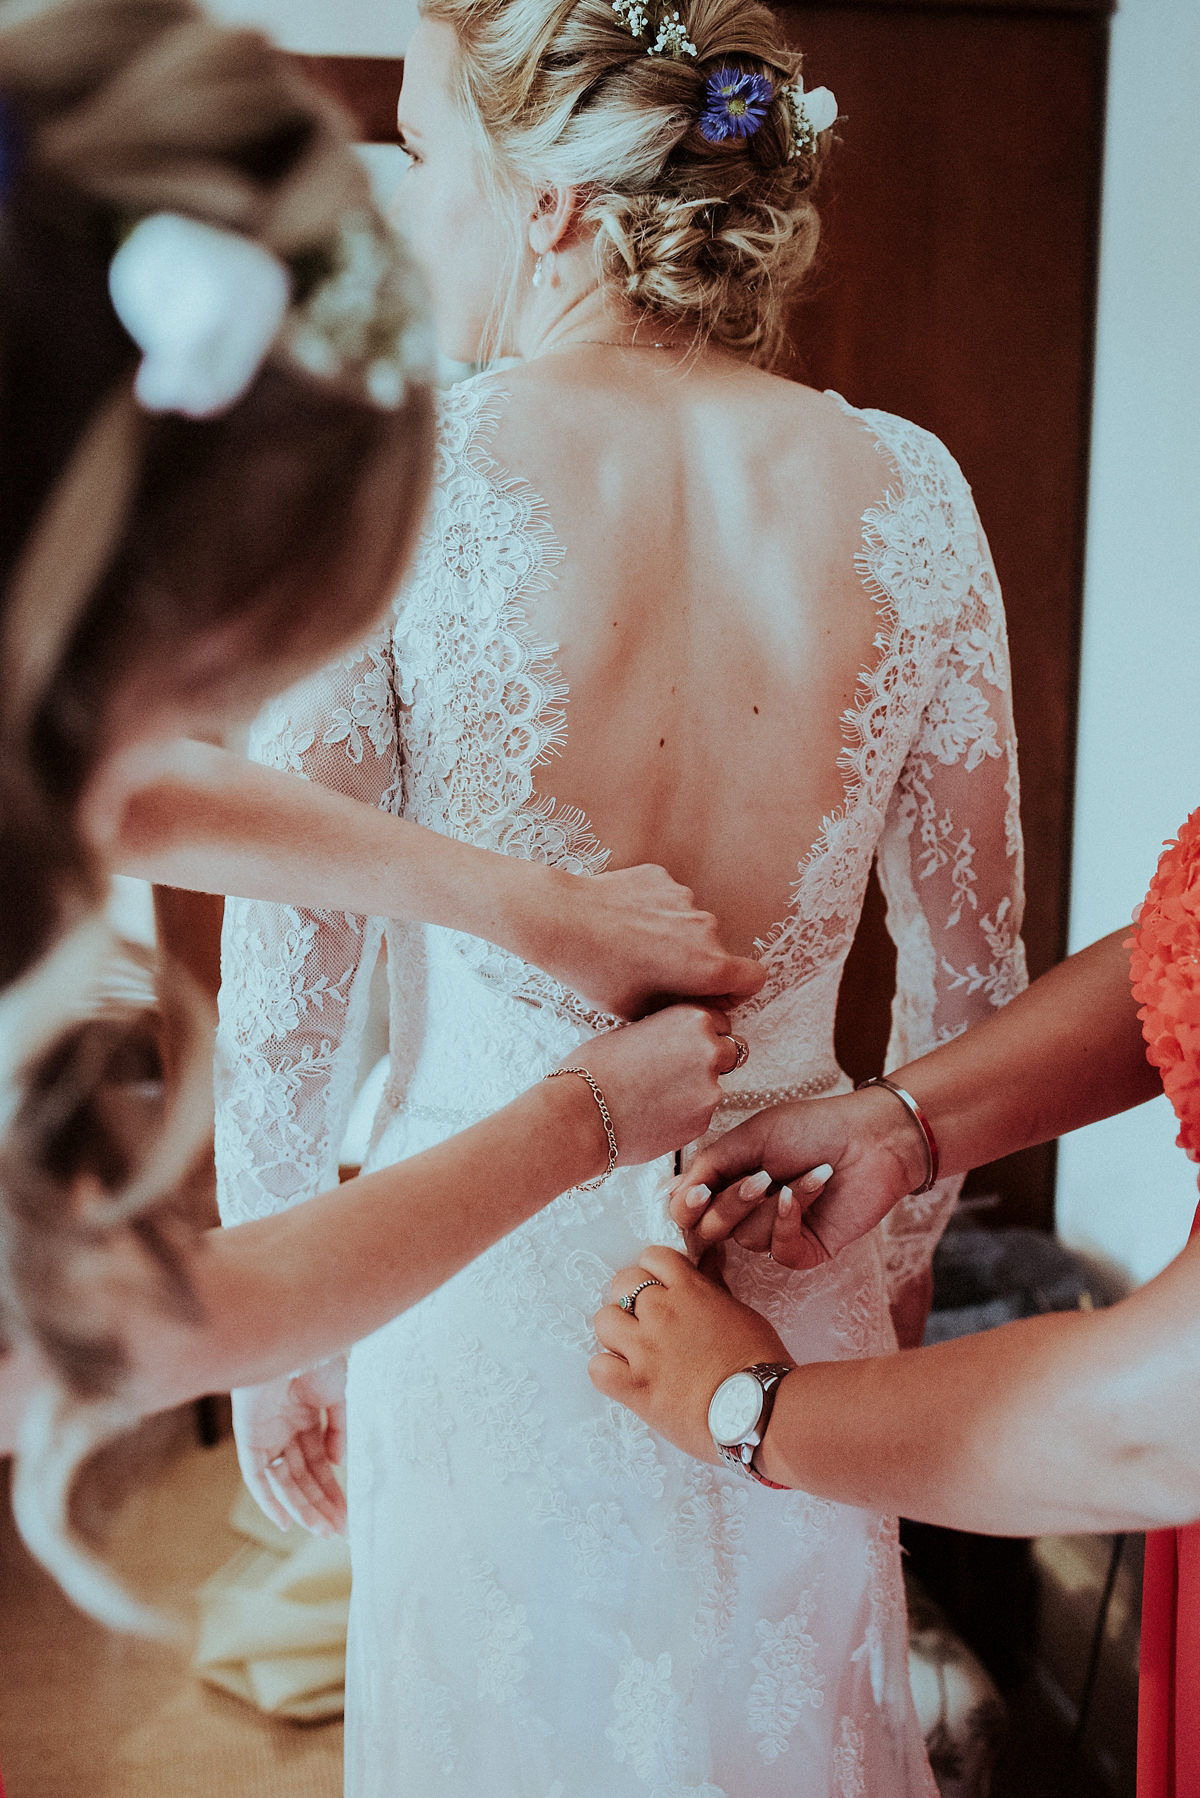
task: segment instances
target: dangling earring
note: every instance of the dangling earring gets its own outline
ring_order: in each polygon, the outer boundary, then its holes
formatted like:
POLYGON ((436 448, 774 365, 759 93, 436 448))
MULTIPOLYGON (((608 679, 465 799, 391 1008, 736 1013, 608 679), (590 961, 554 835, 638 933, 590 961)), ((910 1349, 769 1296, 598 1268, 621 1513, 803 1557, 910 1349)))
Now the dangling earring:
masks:
POLYGON ((531 285, 535 288, 539 288, 543 285, 544 277, 544 256, 538 253, 531 279, 531 285))

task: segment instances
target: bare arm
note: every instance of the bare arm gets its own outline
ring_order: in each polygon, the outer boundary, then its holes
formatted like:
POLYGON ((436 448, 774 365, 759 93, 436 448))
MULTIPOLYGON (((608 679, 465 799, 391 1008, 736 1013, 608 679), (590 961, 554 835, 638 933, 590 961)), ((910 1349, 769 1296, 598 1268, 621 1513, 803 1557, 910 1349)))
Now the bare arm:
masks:
POLYGON ((1006 1008, 944 1048, 909 1064, 894 1076, 934 1119, 944 1167, 962 1171, 1023 1147, 1044 1142, 1145 1101, 1161 1091, 1159 1076, 1148 1060, 1130 984, 1128 938, 1126 925, 1050 970, 1006 1008))
POLYGON ((920 1520, 997 1534, 1146 1529, 1187 1522, 1200 1515, 1200 1247, 1192 1247, 1157 1281, 1107 1312, 1051 1314, 887 1360, 807 1368, 768 1432, 764 1473, 819 1493, 896 1510, 920 1520))
MULTIPOLYGON (((568 1186, 601 1171, 606 1146, 591 1092, 576 1078, 536 1086, 499 1113, 428 1152, 264 1220, 204 1232, 189 1259, 187 1274, 204 1322, 191 1325, 148 1306, 130 1318, 125 1288, 120 1296, 122 1332, 134 1371, 126 1396, 139 1413, 162 1410, 204 1394, 263 1381, 339 1353, 421 1298, 568 1186)), ((23 1348, 0 1360, 0 1456, 14 1450, 25 1405, 48 1372, 31 1350, 23 1348)))
POLYGON ((757 965, 722 949, 713 916, 694 907, 691 894, 656 867, 624 870, 588 879, 465 844, 309 780, 252 762, 202 743, 180 741, 154 783, 135 794, 126 807, 115 861, 120 871, 168 885, 323 909, 446 925, 505 947, 555 975, 616 1016, 636 1016, 665 995, 746 997, 763 982, 757 965))
MULTIPOLYGON (((802 1366, 784 1379, 756 1466, 767 1478, 831 1499, 984 1533, 1012 1534, 1156 1528, 1200 1517, 1200 1243, 1191 1244, 1161 1276, 1107 1312, 1061 1314, 1028 1320, 954 1342, 880 1358, 802 1366)), ((612 1305, 597 1317, 597 1334, 609 1352, 592 1361, 591 1376, 602 1392, 625 1403, 679 1446, 705 1460, 717 1459, 705 1422, 709 1398, 724 1376, 756 1362, 789 1359, 771 1326, 668 1249, 652 1248, 614 1283, 626 1292, 649 1272, 665 1284, 640 1294, 635 1321, 612 1305)))
MULTIPOLYGON (((1161 1091, 1157 1073, 1148 1063, 1129 983, 1127 928, 1106 937, 1048 972, 1005 1008, 950 1043, 892 1072, 892 1078, 914 1095, 930 1119, 940 1146, 943 1172, 955 1173, 1141 1103, 1161 1091)), ((816 1265, 865 1233, 924 1176, 924 1150, 916 1125, 892 1094, 871 1088, 865 1092, 782 1107, 748 1120, 701 1152, 675 1197, 672 1213, 705 1247, 735 1229, 793 1267, 816 1265), (741 1178, 761 1168, 794 1190, 797 1200, 782 1217, 773 1198, 758 1218, 762 1195, 740 1195, 741 1178), (833 1170, 815 1198, 802 1187, 807 1172, 823 1164, 833 1170), (686 1194, 701 1185, 721 1194, 712 1205, 687 1205, 686 1194)))
MULTIPOLYGON (((591 1091, 578 1077, 543 1082, 493 1116, 415 1158, 360 1178, 271 1217, 204 1234, 189 1270, 205 1320, 199 1327, 148 1312, 124 1328, 136 1368, 131 1400, 142 1410, 162 1409, 201 1393, 255 1384, 338 1353, 424 1296, 566 1188, 604 1170, 608 1145, 591 1091)), ((649 1160, 704 1132, 720 1094, 717 1071, 728 1071, 733 1055, 721 1014, 685 1005, 592 1041, 570 1058, 590 1068, 607 1097, 623 1164, 649 1160)))

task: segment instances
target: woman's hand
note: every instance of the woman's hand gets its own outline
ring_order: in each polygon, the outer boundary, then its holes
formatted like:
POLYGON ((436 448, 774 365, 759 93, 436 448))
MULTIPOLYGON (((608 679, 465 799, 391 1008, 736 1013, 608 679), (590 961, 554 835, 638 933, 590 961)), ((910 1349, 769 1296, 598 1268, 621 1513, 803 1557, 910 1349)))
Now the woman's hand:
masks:
POLYGON ((606 1351, 589 1361, 589 1376, 599 1392, 626 1405, 662 1436, 699 1460, 720 1461, 707 1424, 708 1407, 718 1385, 731 1374, 757 1363, 789 1361, 785 1345, 767 1321, 669 1248, 654 1246, 645 1249, 637 1265, 618 1272, 613 1283, 614 1301, 651 1277, 659 1283, 640 1292, 633 1315, 611 1302, 595 1316, 596 1335, 606 1351))
POLYGON ((736 1048, 727 1034, 728 1021, 720 1009, 697 1005, 679 1005, 580 1045, 561 1065, 586 1067, 601 1088, 609 1108, 621 1165, 638 1164, 671 1152, 705 1134, 722 1093, 717 1076, 731 1072, 736 1064, 736 1048))
POLYGON ((345 1459, 345 1359, 339 1356, 304 1372, 233 1392, 234 1428, 240 1466, 247 1486, 268 1518, 286 1531, 293 1519, 320 1537, 345 1532, 346 1503, 333 1469, 345 1459))
POLYGON ((521 953, 613 1016, 636 1019, 671 997, 706 998, 734 1005, 759 991, 765 974, 755 961, 730 954, 721 944, 714 915, 696 908, 691 891, 675 882, 660 866, 647 865, 585 877, 540 868, 537 894, 525 895, 521 953))
POLYGON ((831 1098, 791 1103, 758 1113, 702 1150, 672 1190, 671 1215, 698 1254, 731 1235, 749 1249, 770 1253, 782 1265, 805 1270, 827 1261, 872 1229, 897 1201, 922 1183, 925 1153, 919 1131, 895 1099, 876 1088, 831 1098))

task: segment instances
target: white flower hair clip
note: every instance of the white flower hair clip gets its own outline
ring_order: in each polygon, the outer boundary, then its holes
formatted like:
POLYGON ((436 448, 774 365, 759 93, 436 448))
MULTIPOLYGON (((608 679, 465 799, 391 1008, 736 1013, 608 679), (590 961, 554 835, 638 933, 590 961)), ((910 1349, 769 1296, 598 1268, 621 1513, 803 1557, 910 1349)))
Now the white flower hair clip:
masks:
POLYGON ((823 86, 806 93, 802 79, 784 90, 791 121, 791 147, 788 158, 794 160, 811 153, 815 148, 819 136, 836 122, 838 115, 838 105, 832 91, 823 86))
POLYGON ((368 398, 380 408, 395 409, 402 403, 409 379, 428 374, 430 349, 398 273, 398 263, 365 216, 346 219, 331 250, 319 254, 319 268, 305 297, 295 298, 301 275, 253 239, 180 214, 160 213, 142 219, 127 236, 110 265, 109 289, 117 316, 142 353, 134 393, 145 410, 202 419, 225 414, 247 394, 272 350, 279 347, 299 366, 322 378, 356 375, 368 398))
POLYGON ((678 10, 651 0, 612 0, 612 10, 622 25, 635 40, 645 41, 653 29, 653 41, 646 43, 646 53, 651 56, 661 56, 674 60, 686 57, 697 58, 697 48, 688 36, 678 10))
POLYGON ((143 358, 135 380, 135 394, 145 410, 155 413, 176 412, 195 419, 214 416, 231 408, 248 391, 281 329, 292 299, 292 278, 283 264, 259 244, 246 237, 181 215, 160 212, 137 223, 115 256, 109 271, 110 295, 119 320, 141 350, 143 358))

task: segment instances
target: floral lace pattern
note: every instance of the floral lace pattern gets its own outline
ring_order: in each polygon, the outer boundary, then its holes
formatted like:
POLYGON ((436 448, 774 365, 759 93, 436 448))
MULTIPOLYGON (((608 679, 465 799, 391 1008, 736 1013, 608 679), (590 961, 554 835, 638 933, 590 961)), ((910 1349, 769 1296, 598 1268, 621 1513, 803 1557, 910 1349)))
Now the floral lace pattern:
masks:
POLYGON ((759 1650, 753 1661, 755 1676, 747 1702, 747 1720, 763 1761, 774 1763, 789 1748, 789 1739, 807 1706, 818 1710, 824 1703, 825 1676, 818 1671, 818 1645, 809 1630, 812 1614, 811 1598, 806 1594, 798 1607, 775 1624, 761 1619, 758 1625, 759 1650))
MULTIPOLYGON (((587 1384, 592 1319, 613 1275, 649 1238, 678 1243, 664 1209, 667 1168, 621 1169, 600 1193, 566 1194, 350 1356, 350 1515, 356 1575, 348 1680, 348 1798, 477 1798, 784 1798, 801 1778, 817 1792, 928 1798, 932 1786, 910 1698, 896 1531, 888 1519, 800 1494, 771 1493, 679 1454, 587 1384)), ((879 414, 856 414, 890 470, 885 495, 863 520, 860 574, 878 613, 877 655, 843 720, 844 799, 801 860, 789 915, 762 945, 768 984, 738 1019, 753 1045, 756 1084, 789 1084, 830 1072, 836 992, 873 858, 877 859, 899 957, 892 1064, 964 1029, 1020 986, 1021 865, 1004 628, 991 565, 965 481, 942 447, 917 428, 879 414)), ((567 695, 549 646, 534 638, 531 603, 562 555, 537 497, 493 463, 484 447, 502 399, 488 380, 465 384, 444 400, 433 502, 415 573, 372 641, 279 702, 256 729, 255 754, 433 827, 506 852, 594 872, 606 859, 583 817, 539 798, 534 773, 561 740, 567 695)), ((578 1045, 597 1020, 557 983, 510 955, 455 933, 234 901, 227 910, 220 1046, 219 1196, 227 1219, 261 1215, 333 1184, 372 964, 387 934, 392 1068, 367 1165, 412 1155, 504 1103, 578 1045)), ((727 1280, 771 1319, 798 1361, 885 1352, 893 1345, 887 1286, 925 1265, 956 1188, 945 1181, 829 1266, 802 1276, 731 1246, 727 1280)))
POLYGON ((695 1593, 696 1607, 692 1628, 695 1645, 703 1657, 728 1651, 736 1617, 740 1577, 745 1564, 745 1547, 749 1493, 742 1487, 714 1480, 699 1464, 686 1480, 667 1519, 667 1529, 655 1547, 661 1566, 690 1574, 689 1590, 695 1593))
POLYGON ((686 1756, 686 1736, 681 1702, 674 1685, 672 1656, 664 1651, 651 1661, 637 1655, 628 1637, 622 1639, 623 1652, 613 1696, 614 1719, 607 1731, 617 1764, 627 1764, 632 1775, 653 1792, 678 1791, 679 1770, 686 1756))
MULTIPOLYGON (((496 420, 500 400, 483 385, 453 392, 444 402, 432 504, 406 603, 398 611, 393 640, 406 753, 406 810, 432 827, 506 853, 555 863, 575 873, 600 872, 607 859, 580 812, 535 798, 534 774, 564 740, 566 687, 553 662, 557 645, 534 643, 526 617, 527 602, 546 584, 561 555, 541 502, 524 483, 499 471, 481 446, 496 420)), ((459 935, 455 946, 479 976, 502 980, 517 992, 530 992, 520 960, 477 939, 459 935)), ((572 1015, 591 1015, 569 991, 554 981, 545 996, 572 1015)))
POLYGON ((467 1599, 464 1619, 477 1645, 478 1676, 477 1695, 503 1705, 513 1701, 529 1669, 528 1651, 534 1646, 534 1636, 529 1626, 526 1607, 512 1602, 495 1582, 493 1566, 476 1558, 464 1566, 463 1586, 467 1599))
MULTIPOLYGON (((353 1097, 355 1061, 341 1050, 365 1022, 370 976, 383 935, 382 921, 230 899, 225 908, 216 1068, 216 1150, 222 1219, 232 1223, 259 1217, 336 1184, 337 1157, 353 1097)), ((249 754, 265 764, 334 786, 383 809, 396 809, 400 795, 397 732, 386 641, 372 641, 269 705, 252 730, 249 754)))

